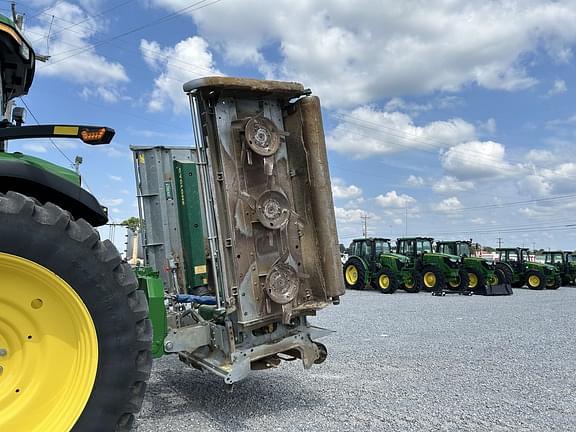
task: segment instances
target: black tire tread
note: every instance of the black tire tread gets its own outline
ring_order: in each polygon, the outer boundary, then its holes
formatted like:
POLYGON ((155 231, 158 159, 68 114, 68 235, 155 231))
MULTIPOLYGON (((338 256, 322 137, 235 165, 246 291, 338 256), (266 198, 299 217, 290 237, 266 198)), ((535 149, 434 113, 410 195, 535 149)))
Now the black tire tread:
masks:
POLYGON ((366 276, 364 267, 362 262, 360 258, 354 257, 350 257, 346 262, 343 267, 343 272, 345 285, 347 289, 363 290, 365 287, 365 278, 366 276), (358 279, 357 283, 353 285, 349 285, 346 279, 346 268, 350 265, 354 265, 358 272, 358 279))
POLYGON ((398 279, 394 273, 388 268, 382 268, 377 274, 374 279, 373 283, 373 287, 378 291, 384 294, 393 294, 398 288, 399 283, 398 279), (379 279, 382 274, 388 276, 390 282, 390 286, 386 289, 382 289, 379 285, 379 279))
POLYGON ((546 285, 546 279, 543 273, 539 271, 535 270, 528 270, 525 275, 525 282, 528 287, 529 288, 535 290, 540 290, 545 289, 546 285), (529 277, 532 275, 538 276, 540 280, 540 285, 537 287, 533 287, 529 285, 529 277))
POLYGON ((510 268, 506 265, 502 263, 497 263, 496 265, 496 269, 500 269, 504 274, 506 283, 510 283, 513 287, 512 283, 513 279, 513 273, 510 268))
MULTIPOLYGON (((129 431, 134 421, 134 414, 140 411, 152 365, 152 357, 150 351, 152 336, 152 329, 148 314, 147 302, 144 293, 138 289, 138 283, 136 277, 128 265, 122 262, 121 258, 113 244, 109 240, 101 241, 98 233, 89 223, 82 219, 74 220, 68 212, 49 202, 43 205, 31 198, 13 191, 4 194, 0 194, 0 221, 15 221, 20 227, 34 225, 43 232, 49 232, 52 237, 60 236, 65 241, 74 242, 89 256, 94 257, 116 285, 113 289, 120 288, 126 298, 125 303, 126 307, 123 312, 123 323, 134 329, 118 328, 115 344, 130 343, 130 356, 125 358, 123 362, 131 362, 129 377, 131 383, 128 389, 111 392, 107 397, 117 404, 113 410, 108 406, 106 412, 95 413, 89 418, 85 418, 85 413, 93 401, 94 391, 84 411, 73 430, 82 431, 99 431, 104 430, 129 431)), ((0 247, 0 251, 12 252, 11 245, 5 249, 0 247)), ((98 382, 101 372, 100 362, 96 380, 98 382)), ((19 249, 23 246, 13 246, 19 249)))
POLYGON ((421 284, 423 289, 428 292, 432 292, 443 291, 446 287, 447 283, 444 275, 439 269, 432 265, 426 265, 422 268, 421 275, 421 284), (429 288, 425 286, 424 279, 424 275, 428 272, 433 272, 436 277, 436 283, 435 287, 429 288))
POLYGON ((485 289, 486 283, 486 279, 483 273, 474 268, 469 268, 471 269, 467 269, 467 272, 475 275, 477 279, 478 283, 477 283, 476 287, 473 288, 471 287, 468 288, 473 291, 479 290, 477 291, 483 291, 481 290, 485 289))
POLYGON ((469 281, 468 273, 465 269, 461 268, 458 271, 460 282, 458 286, 456 287, 452 287, 448 282, 446 287, 452 291, 468 291, 468 287, 469 281))
POLYGON ((413 278, 415 282, 414 286, 411 288, 407 288, 405 284, 403 283, 402 282, 402 287, 406 292, 411 293, 417 293, 421 291, 422 287, 422 275, 416 270, 412 270, 411 273, 413 278))

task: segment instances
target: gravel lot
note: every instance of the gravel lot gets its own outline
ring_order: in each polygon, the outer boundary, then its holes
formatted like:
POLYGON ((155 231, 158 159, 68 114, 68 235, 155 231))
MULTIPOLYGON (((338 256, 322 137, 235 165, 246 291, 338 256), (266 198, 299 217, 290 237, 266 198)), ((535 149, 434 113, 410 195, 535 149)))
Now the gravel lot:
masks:
POLYGON ((218 378, 187 368, 174 357, 167 357, 155 363, 147 396, 137 424, 137 432, 180 431, 468 431, 561 431, 576 430, 576 288, 562 288, 556 291, 533 291, 517 289, 512 297, 457 296, 435 297, 425 293, 384 295, 374 292, 348 292, 340 306, 323 311, 313 322, 338 332, 323 340, 329 351, 328 361, 305 372, 300 363, 286 363, 276 370, 255 372, 229 392, 218 378))

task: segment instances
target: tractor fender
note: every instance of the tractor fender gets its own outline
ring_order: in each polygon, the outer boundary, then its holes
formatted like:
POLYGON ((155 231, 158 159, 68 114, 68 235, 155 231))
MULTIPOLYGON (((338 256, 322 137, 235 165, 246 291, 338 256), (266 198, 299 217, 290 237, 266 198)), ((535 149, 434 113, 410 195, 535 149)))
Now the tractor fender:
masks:
POLYGON ((94 196, 79 186, 38 167, 11 160, 13 161, 0 161, 0 193, 11 191, 17 192, 35 199, 43 204, 50 202, 69 212, 76 219, 83 218, 93 226, 102 226, 108 222, 108 217, 106 211, 99 203, 94 196))

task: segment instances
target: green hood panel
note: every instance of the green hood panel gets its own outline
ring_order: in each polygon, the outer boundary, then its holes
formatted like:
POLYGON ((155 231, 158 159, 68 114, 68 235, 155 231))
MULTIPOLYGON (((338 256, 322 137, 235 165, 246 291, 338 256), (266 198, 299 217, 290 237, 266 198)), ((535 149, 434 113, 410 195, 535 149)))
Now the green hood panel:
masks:
POLYGON ((51 163, 45 160, 17 152, 13 153, 4 153, 0 152, 0 161, 4 161, 25 164, 47 171, 63 179, 72 183, 77 186, 81 187, 81 177, 74 171, 51 163))
POLYGON ((443 257, 460 262, 460 257, 456 255, 447 254, 443 253, 438 253, 434 252, 430 254, 432 254, 438 256, 443 257))
POLYGON ((380 255, 383 257, 390 257, 398 260, 404 263, 409 262, 409 258, 403 255, 395 253, 384 253, 380 255))

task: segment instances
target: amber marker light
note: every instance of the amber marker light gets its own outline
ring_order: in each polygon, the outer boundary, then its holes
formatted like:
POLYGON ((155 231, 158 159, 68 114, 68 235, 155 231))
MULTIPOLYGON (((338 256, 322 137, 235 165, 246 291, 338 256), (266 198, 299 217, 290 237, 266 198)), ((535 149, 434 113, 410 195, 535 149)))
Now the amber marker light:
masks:
POLYGON ((80 132, 80 137, 83 141, 87 143, 94 142, 101 142, 104 137, 106 133, 106 129, 104 128, 98 128, 100 129, 90 130, 85 129, 80 132))

